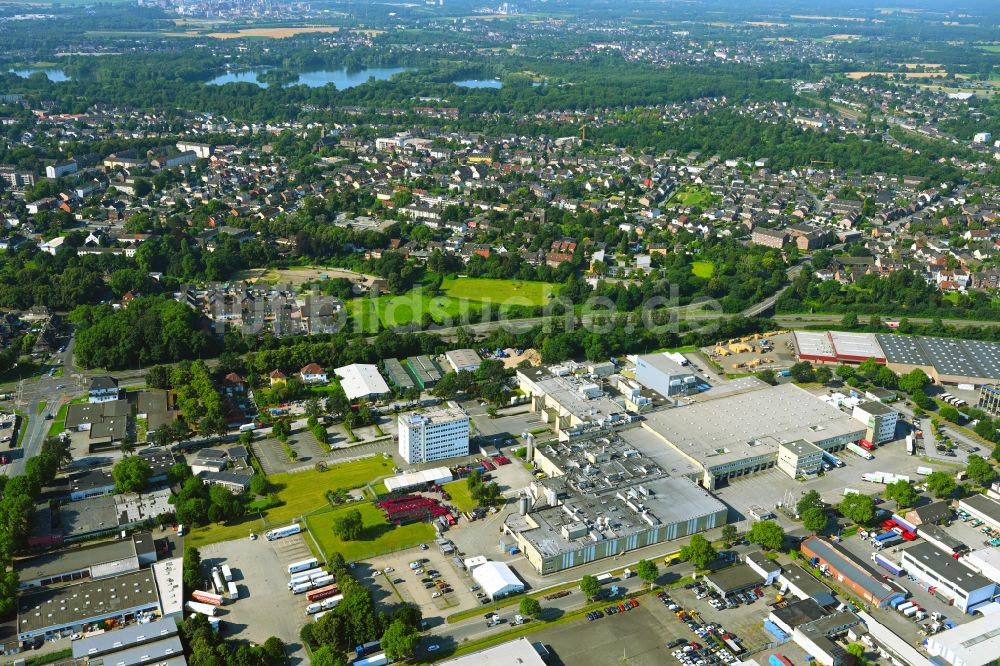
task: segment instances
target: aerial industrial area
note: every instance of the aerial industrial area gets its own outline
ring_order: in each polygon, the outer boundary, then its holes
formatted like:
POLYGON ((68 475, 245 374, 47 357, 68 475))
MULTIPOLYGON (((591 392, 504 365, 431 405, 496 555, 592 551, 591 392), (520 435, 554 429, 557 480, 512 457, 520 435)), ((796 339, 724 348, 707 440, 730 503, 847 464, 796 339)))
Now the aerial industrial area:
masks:
POLYGON ((455 666, 993 666, 1000 655, 1000 13, 992 0, 904 0, 891 7, 813 0, 553 1, 356 3, 339 0, 132 0, 98 3, 11 0, 0 5, 0 500, 0 666, 368 666, 432 664, 455 666))

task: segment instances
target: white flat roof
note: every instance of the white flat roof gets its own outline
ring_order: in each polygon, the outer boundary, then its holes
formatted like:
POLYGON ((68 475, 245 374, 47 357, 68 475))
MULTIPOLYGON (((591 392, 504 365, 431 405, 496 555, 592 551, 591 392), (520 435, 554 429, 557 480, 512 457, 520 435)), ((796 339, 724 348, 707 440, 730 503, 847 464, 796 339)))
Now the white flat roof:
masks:
POLYGON ((507 565, 501 562, 490 561, 475 568, 472 573, 473 578, 483 589, 486 594, 491 597, 504 592, 511 588, 519 588, 523 589, 524 585, 507 565))
POLYGON ((544 662, 527 638, 523 637, 507 642, 448 661, 442 662, 441 666, 545 666, 544 662))
POLYGON ((835 331, 829 331, 834 347, 838 355, 860 357, 876 358, 880 359, 886 357, 874 334, 868 333, 855 333, 835 331))
POLYGON ((169 616, 183 612, 182 579, 183 558, 178 557, 157 561, 152 567, 155 581, 159 595, 162 616, 169 616))
POLYGON ((385 479, 384 484, 389 492, 403 489, 432 482, 438 483, 450 481, 453 477, 448 467, 439 467, 425 470, 407 473, 385 479))
POLYGON ((1000 614, 992 613, 926 638, 926 649, 930 655, 941 657, 950 663, 962 666, 979 666, 995 662, 1000 651, 1000 614))
POLYGON ((379 373, 376 365, 370 364, 354 364, 337 368, 333 371, 341 380, 341 385, 347 397, 352 400, 373 395, 388 394, 390 390, 386 382, 379 373))
POLYGON ((826 333, 810 331, 793 331, 794 339, 800 355, 812 356, 835 359, 835 351, 826 333))

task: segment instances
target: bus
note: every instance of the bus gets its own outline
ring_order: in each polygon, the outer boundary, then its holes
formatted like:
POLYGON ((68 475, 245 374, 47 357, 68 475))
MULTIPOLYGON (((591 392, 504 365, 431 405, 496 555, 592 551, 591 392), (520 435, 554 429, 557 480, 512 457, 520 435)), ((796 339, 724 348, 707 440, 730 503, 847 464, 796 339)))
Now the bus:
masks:
POLYGON ((317 558, 313 557, 307 559, 292 563, 288 565, 287 570, 290 575, 319 567, 319 562, 317 558))

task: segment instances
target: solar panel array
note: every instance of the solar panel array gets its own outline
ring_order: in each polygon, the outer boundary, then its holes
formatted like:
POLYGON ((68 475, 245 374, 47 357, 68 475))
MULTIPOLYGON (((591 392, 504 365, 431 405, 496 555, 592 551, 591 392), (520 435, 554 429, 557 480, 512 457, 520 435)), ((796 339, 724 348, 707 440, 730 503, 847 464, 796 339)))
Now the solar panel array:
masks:
POLYGON ((884 351, 888 362, 893 363, 934 367, 939 375, 943 375, 1000 380, 1000 344, 996 343, 972 340, 962 340, 917 336, 913 337, 882 334, 878 336, 879 343, 884 351))

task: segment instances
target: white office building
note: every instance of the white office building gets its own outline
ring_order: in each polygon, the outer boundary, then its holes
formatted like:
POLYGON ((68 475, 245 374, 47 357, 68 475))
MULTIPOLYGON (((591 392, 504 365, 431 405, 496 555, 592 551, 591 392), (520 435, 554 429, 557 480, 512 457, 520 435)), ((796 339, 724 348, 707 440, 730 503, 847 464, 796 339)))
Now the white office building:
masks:
POLYGON ((401 414, 398 418, 399 444, 399 454, 410 464, 428 462, 465 455, 469 454, 469 417, 462 409, 443 409, 421 414, 401 414))
POLYGON ((874 444, 879 444, 893 440, 895 436, 895 432, 899 414, 882 403, 871 401, 867 401, 854 406, 852 417, 867 426, 866 439, 874 444))
POLYGON ((979 607, 992 601, 997 594, 997 584, 948 556, 929 543, 918 543, 902 551, 901 566, 912 576, 935 588, 939 595, 953 600, 953 605, 963 612, 971 614, 979 607))

